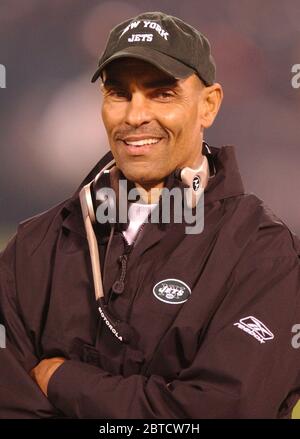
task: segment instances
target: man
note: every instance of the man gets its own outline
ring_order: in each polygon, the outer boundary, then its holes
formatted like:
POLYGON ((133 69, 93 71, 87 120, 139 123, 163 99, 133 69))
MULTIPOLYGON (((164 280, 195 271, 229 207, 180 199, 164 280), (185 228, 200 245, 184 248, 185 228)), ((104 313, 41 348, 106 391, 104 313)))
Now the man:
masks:
MULTIPOLYGON (((99 162, 71 198, 48 211, 20 224, 18 231, 1 256, 0 306, 8 338, 8 349, 2 350, 0 412, 2 417, 140 418, 288 418, 298 398, 300 385, 299 352, 292 343, 292 327, 300 321, 300 241, 254 194, 245 194, 233 147, 209 148, 203 141, 204 129, 211 126, 219 110, 223 96, 222 87, 215 80, 215 66, 207 39, 189 25, 174 17, 156 12, 142 14, 117 26, 111 33, 93 80, 100 80, 103 96, 102 114, 111 150, 99 162), (131 219, 130 223, 109 228, 95 223, 93 232, 84 221, 96 212, 82 216, 79 196, 84 188, 91 189, 90 196, 99 203, 96 176, 114 159, 115 178, 127 182, 140 191, 147 216, 151 210, 162 209, 162 197, 153 196, 153 188, 159 196, 164 188, 184 190, 190 186, 196 191, 198 182, 204 191, 204 228, 200 234, 187 234, 184 222, 157 223, 131 219), (183 172, 201 168, 203 178, 186 184, 183 172), (97 277, 95 259, 99 249, 102 277, 97 277), (97 245, 88 244, 89 231, 96 236, 97 245)), ((105 177, 104 170, 100 175, 101 188, 105 177)))

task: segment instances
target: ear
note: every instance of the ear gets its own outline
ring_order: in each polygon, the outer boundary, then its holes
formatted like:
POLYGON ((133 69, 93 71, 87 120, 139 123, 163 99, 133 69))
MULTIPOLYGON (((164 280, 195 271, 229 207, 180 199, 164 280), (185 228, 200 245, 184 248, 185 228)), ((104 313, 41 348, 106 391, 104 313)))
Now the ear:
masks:
POLYGON ((202 125, 204 128, 208 128, 212 125, 219 110, 223 99, 223 91, 222 86, 218 83, 216 83, 211 86, 205 87, 202 92, 202 96, 201 103, 202 108, 200 109, 201 113, 202 125))

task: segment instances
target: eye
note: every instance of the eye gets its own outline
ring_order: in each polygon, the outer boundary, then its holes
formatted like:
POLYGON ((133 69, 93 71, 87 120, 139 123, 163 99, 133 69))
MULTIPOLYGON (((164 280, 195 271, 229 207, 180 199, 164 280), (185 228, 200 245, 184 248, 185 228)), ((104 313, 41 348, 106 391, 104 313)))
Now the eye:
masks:
POLYGON ((167 98, 172 96, 173 95, 169 92, 160 92, 159 95, 160 96, 164 98, 167 98))
POLYGON ((172 90, 166 89, 168 90, 156 90, 154 93, 154 97, 159 100, 162 101, 168 101, 172 100, 172 99, 175 95, 174 91, 172 90))
POLYGON ((128 93, 127 91, 122 89, 117 89, 118 88, 114 89, 109 89, 107 92, 107 96, 109 96, 116 100, 121 100, 128 99, 128 93))

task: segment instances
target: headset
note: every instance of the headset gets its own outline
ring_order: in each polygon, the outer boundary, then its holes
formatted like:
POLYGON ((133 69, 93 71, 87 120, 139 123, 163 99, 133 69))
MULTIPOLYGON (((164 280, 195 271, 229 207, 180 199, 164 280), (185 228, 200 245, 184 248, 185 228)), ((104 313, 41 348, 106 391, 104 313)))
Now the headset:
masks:
MULTIPOLYGON (((96 209, 103 201, 113 203, 113 200, 107 200, 107 197, 103 197, 100 189, 105 187, 112 188, 115 192, 117 201, 121 196, 127 196, 127 194, 120 194, 119 192, 121 185, 118 184, 121 176, 121 172, 117 167, 114 159, 113 159, 103 167, 93 180, 84 186, 79 193, 80 202, 88 243, 92 268, 95 296, 97 303, 104 297, 98 244, 94 228, 96 224, 96 209)), ((195 169, 188 167, 181 169, 176 169, 173 175, 187 187, 187 203, 190 208, 195 207, 199 200, 209 179, 213 178, 216 174, 215 160, 207 143, 203 141, 203 158, 200 165, 195 169)), ((114 232, 114 224, 111 224, 110 231, 109 245, 114 232)), ((99 311, 102 317, 103 308, 99 307, 99 311)))

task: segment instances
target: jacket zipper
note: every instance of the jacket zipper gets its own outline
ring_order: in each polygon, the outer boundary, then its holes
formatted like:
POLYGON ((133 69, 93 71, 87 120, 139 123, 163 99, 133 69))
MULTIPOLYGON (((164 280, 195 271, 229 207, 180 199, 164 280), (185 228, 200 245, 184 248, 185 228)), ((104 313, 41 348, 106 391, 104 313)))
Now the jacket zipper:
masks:
MULTIPOLYGON (((138 231, 134 240, 131 244, 128 244, 128 243, 125 238, 122 234, 124 241, 125 245, 125 249, 123 254, 118 258, 120 263, 121 263, 121 271, 120 278, 113 283, 112 290, 113 293, 118 294, 119 294, 123 293, 125 286, 125 280, 127 269, 129 257, 132 250, 139 236, 145 225, 145 223, 143 223, 138 230, 138 231)), ((109 303, 112 295, 113 294, 111 293, 109 297, 108 303, 109 303)))

